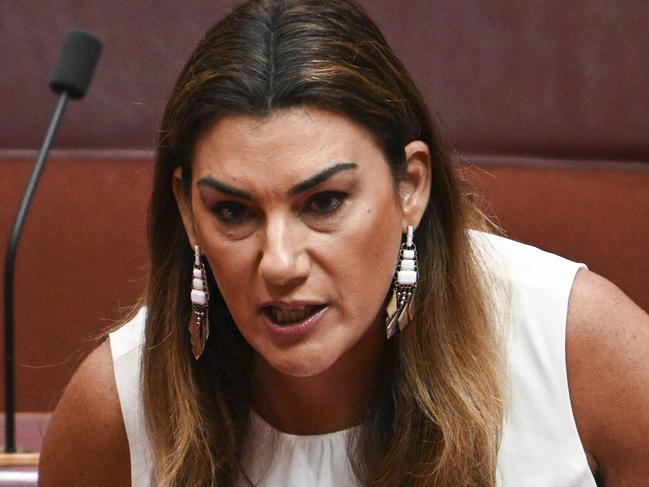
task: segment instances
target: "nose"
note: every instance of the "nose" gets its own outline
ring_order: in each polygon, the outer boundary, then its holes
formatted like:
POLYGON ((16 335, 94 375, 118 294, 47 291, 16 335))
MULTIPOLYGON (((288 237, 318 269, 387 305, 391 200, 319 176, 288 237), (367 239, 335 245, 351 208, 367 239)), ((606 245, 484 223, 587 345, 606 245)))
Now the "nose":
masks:
POLYGON ((305 281, 308 276, 310 269, 309 257, 306 252, 304 236, 297 223, 292 223, 285 218, 268 219, 265 228, 263 239, 262 252, 258 270, 260 275, 267 285, 275 287, 294 287, 305 281))

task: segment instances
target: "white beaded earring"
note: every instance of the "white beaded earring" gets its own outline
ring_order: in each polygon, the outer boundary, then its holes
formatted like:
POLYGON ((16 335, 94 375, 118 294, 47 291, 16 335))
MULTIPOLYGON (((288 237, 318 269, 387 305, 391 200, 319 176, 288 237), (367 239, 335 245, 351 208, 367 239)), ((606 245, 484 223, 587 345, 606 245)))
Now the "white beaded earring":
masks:
POLYGON ((406 242, 402 243, 400 251, 399 258, 393 284, 393 293, 386 310, 387 314, 386 321, 386 331, 387 339, 389 339, 396 333, 397 327, 402 330, 406 327, 410 320, 409 308, 417 285, 418 271, 416 247, 413 241, 414 227, 408 224, 406 242))
POLYGON ((203 353, 209 333, 208 309, 209 297, 205 269, 201 260, 200 247, 197 243, 194 248, 195 257, 192 274, 192 288, 191 292, 192 312, 192 318, 188 327, 190 332, 191 338, 192 352, 197 361, 203 353))

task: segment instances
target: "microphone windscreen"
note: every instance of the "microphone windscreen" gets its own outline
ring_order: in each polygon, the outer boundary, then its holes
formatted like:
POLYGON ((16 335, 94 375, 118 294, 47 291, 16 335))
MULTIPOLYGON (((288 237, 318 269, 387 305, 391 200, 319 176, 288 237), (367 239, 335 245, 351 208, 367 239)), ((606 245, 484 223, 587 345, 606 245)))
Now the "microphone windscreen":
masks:
POLYGON ((89 33, 80 30, 69 32, 66 38, 49 83, 50 88, 59 94, 65 91, 68 92, 70 98, 77 99, 84 97, 87 90, 102 49, 101 41, 89 33))

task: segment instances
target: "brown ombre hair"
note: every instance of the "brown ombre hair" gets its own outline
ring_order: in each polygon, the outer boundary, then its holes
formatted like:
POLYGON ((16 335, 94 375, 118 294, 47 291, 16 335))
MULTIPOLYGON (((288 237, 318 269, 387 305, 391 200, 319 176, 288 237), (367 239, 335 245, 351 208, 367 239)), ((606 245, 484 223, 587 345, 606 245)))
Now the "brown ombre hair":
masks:
POLYGON ((369 130, 386 154, 396 185, 405 168, 404 146, 415 139, 427 143, 431 153, 431 197, 415 236, 419 260, 420 279, 416 299, 415 319, 406 330, 388 343, 387 371, 376 396, 371 398, 362 426, 349 445, 348 453, 360 484, 376 486, 494 486, 502 416, 502 361, 485 271, 470 238, 469 228, 482 228, 482 220, 456 175, 440 135, 416 86, 364 10, 351 0, 252 0, 241 5, 206 33, 180 75, 167 104, 161 127, 148 225, 151 272, 146 297, 148 309, 143 367, 143 404, 155 462, 155 486, 231 486, 246 478, 240 467, 250 404, 250 361, 252 349, 240 335, 215 284, 209 268, 211 337, 199 362, 192 359, 187 328, 191 311, 189 299, 192 253, 172 191, 172 172, 180 166, 188 192, 195 140, 219 118, 233 113, 264 117, 281 108, 313 106, 344 115, 369 130))

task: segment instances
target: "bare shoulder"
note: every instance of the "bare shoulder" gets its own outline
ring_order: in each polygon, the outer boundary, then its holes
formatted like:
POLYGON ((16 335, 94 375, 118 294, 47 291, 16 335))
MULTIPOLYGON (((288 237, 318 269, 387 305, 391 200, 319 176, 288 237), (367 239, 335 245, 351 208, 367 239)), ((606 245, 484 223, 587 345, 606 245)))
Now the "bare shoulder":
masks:
POLYGON ((43 444, 39 470, 39 487, 74 486, 130 486, 130 467, 129 450, 113 373, 111 352, 109 342, 105 341, 86 358, 75 373, 65 390, 60 401, 55 410, 43 444))
POLYGON ((599 483, 609 487, 637 485, 645 485, 649 476, 649 463, 645 461, 649 456, 649 357, 649 316, 612 283, 592 272, 581 270, 577 274, 569 302, 567 330, 567 368, 572 405, 579 432, 592 466, 596 471, 599 483))

